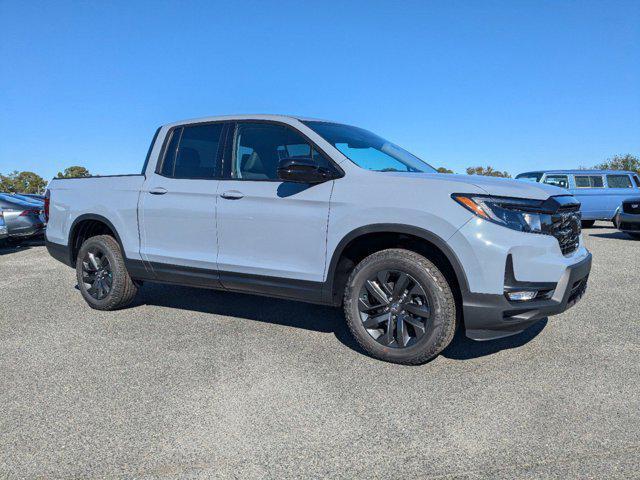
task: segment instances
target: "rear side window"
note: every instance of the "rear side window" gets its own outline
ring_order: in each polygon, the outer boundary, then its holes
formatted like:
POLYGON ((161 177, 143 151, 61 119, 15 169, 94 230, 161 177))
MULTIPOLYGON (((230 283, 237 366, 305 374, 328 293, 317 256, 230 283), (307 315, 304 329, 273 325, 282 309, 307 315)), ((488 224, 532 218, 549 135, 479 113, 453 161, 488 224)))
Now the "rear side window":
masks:
POLYGON ((547 175, 545 179, 544 178, 544 183, 562 188, 567 189, 569 188, 568 177, 565 175, 547 175))
POLYGON ((607 175, 607 183, 609 188, 632 188, 632 184, 630 179, 628 175, 607 175))
POLYGON ((171 134, 171 138, 167 147, 161 169, 161 174, 167 177, 189 179, 208 179, 217 177, 217 161, 221 135, 223 128, 223 123, 187 126, 174 129, 171 134))
POLYGON ((576 188, 602 188, 604 187, 602 175, 575 175, 576 188))

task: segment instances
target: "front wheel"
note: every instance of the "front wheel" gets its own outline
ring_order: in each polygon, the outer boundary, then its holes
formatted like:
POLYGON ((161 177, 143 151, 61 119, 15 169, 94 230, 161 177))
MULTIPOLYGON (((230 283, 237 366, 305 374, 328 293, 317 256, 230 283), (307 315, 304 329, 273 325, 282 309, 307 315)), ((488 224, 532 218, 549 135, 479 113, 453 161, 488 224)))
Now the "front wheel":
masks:
POLYGON ((113 310, 125 307, 132 301, 137 292, 137 287, 127 272, 119 245, 113 237, 106 235, 99 235, 87 239, 82 245, 77 255, 76 268, 77 281, 81 294, 90 307, 99 310, 113 310))
POLYGON ((627 235, 636 240, 640 240, 640 233, 630 232, 626 231, 628 232, 625 232, 627 235))
POLYGON ((438 355, 452 341, 456 327, 456 306, 452 289, 442 272, 430 261, 417 253, 402 249, 387 249, 368 256, 355 267, 349 278, 345 289, 344 308, 347 323, 354 337, 361 347, 372 356, 385 361, 406 364, 422 364, 438 355))

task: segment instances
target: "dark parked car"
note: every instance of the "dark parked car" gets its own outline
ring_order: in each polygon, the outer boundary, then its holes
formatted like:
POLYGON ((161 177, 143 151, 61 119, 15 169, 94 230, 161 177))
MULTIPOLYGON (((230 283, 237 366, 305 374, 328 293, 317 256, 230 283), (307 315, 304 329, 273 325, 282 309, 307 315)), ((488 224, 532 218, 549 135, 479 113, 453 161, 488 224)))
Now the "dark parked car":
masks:
POLYGON ((38 205, 44 205, 44 196, 40 197, 39 195, 31 194, 12 193, 6 192, 0 192, 0 195, 20 200, 38 205))
POLYGON ((635 239, 640 239, 640 197, 637 198, 627 199, 618 207, 614 219, 614 223, 617 228, 635 239))
POLYGON ((43 235, 45 230, 45 225, 43 207, 39 202, 28 202, 12 195, 0 194, 0 209, 2 209, 4 218, 8 231, 10 240, 23 239, 43 235))

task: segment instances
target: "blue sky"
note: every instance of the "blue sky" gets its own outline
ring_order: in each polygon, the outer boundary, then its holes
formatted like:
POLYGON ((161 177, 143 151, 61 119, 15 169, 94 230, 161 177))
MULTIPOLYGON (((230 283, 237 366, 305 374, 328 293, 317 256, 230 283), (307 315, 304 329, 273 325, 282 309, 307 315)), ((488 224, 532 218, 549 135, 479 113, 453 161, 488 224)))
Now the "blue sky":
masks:
POLYGON ((460 173, 469 165, 488 164, 515 174, 529 169, 590 166, 616 153, 640 154, 640 1, 484 1, 352 2, 346 1, 166 2, 31 2, 0 0, 0 172, 28 169, 48 178, 67 166, 80 164, 99 174, 138 172, 155 127, 179 119, 228 113, 284 113, 331 119, 362 126, 396 142, 435 166, 447 166, 460 173))

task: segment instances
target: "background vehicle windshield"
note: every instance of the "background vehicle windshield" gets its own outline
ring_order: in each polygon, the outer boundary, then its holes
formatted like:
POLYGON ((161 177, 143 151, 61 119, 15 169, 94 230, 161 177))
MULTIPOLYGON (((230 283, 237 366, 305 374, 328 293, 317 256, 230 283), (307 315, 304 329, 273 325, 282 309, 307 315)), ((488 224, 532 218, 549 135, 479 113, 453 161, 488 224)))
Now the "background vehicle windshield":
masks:
POLYGON ((515 177, 517 179, 528 181, 537 182, 539 182, 543 175, 543 172, 533 172, 529 173, 524 173, 520 174, 515 177))
POLYGON ((415 156, 398 146, 366 130, 356 127, 345 125, 325 122, 311 121, 305 121, 304 123, 336 148, 354 163, 362 168, 374 171, 397 172, 417 172, 436 173, 435 169, 415 156))

